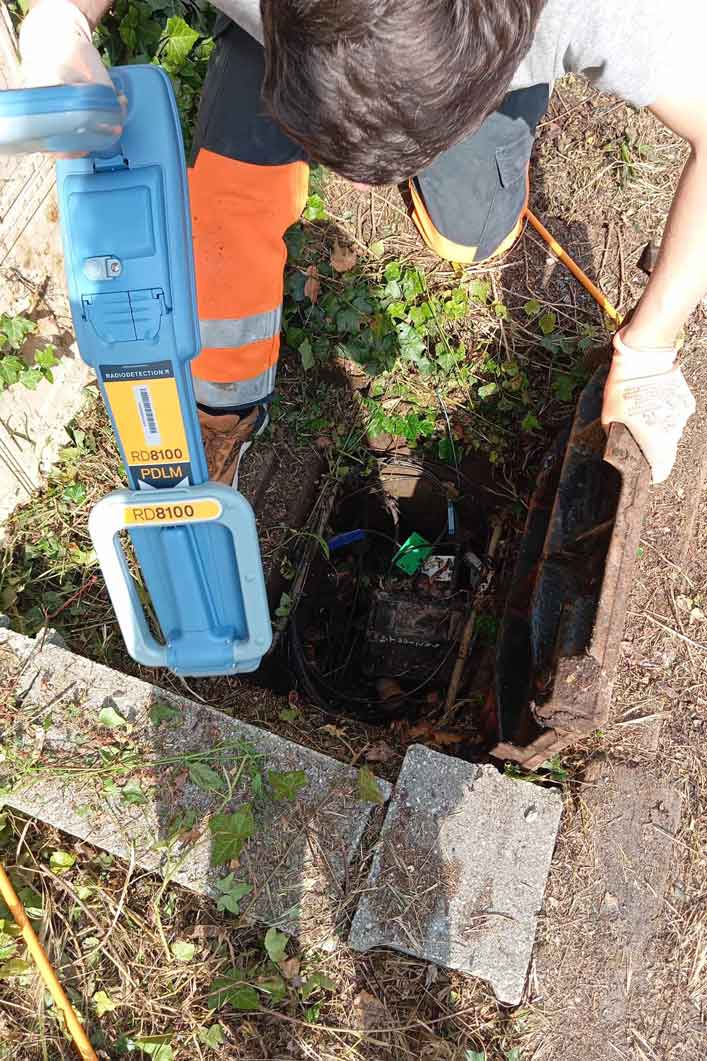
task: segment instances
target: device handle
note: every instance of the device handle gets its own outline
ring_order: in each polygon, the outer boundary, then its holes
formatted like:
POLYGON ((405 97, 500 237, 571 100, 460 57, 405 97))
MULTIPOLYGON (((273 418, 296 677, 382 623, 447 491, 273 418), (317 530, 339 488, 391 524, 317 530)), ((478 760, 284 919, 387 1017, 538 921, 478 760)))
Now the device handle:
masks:
POLYGON ((48 152, 66 154, 84 154, 106 152, 116 144, 120 137, 124 120, 122 106, 115 91, 110 85, 80 84, 6 90, 0 92, 0 154, 24 154, 38 152, 48 152))
MULTIPOLYGON (((262 570, 255 517, 246 499, 236 491, 221 484, 209 482, 203 485, 159 491, 160 497, 132 491, 116 491, 99 500, 90 513, 88 525, 93 545, 128 652, 138 662, 149 667, 171 667, 173 663, 169 645, 161 645, 151 634, 118 537, 120 531, 135 524, 126 523, 126 511, 131 508, 160 506, 175 509, 189 505, 195 510, 200 502, 210 508, 204 516, 189 519, 189 525, 196 526, 208 522, 224 526, 231 534, 238 561, 237 567, 244 613, 247 621, 247 636, 233 641, 233 671, 238 672, 239 665, 259 661, 272 644, 272 630, 262 570)), ((182 525, 183 519, 177 517, 161 521, 160 526, 182 525)))
POLYGON ((262 657, 272 645, 272 628, 262 569, 256 522, 252 509, 244 497, 234 489, 221 485, 209 483, 209 496, 217 496, 223 510, 219 522, 230 531, 238 557, 238 568, 244 611, 248 621, 248 633, 246 638, 235 641, 233 647, 234 663, 238 664, 262 657))
POLYGON ((127 650, 132 658, 146 667, 167 667, 168 648, 157 641, 150 632, 142 605, 117 534, 125 527, 124 515, 126 502, 132 495, 127 491, 115 491, 98 502, 90 512, 88 524, 89 532, 127 650))

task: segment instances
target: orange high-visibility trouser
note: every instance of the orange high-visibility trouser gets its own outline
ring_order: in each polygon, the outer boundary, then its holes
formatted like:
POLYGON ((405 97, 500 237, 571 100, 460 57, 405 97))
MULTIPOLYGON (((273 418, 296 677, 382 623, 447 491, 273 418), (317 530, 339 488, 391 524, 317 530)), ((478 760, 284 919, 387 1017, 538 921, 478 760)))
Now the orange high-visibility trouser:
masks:
POLYGON ((198 304, 203 351, 191 364, 197 404, 213 412, 241 411, 273 396, 279 350, 286 251, 284 232, 299 219, 307 198, 308 164, 303 153, 262 110, 261 90, 264 68, 262 45, 221 15, 215 29, 216 42, 203 90, 195 135, 194 160, 189 175, 198 304))
MULTIPOLYGON (((265 58, 262 46, 225 16, 219 16, 215 29, 215 45, 202 95, 195 137, 194 163, 189 173, 198 301, 203 349, 192 365, 197 403, 210 412, 242 411, 273 397, 280 339, 286 249, 283 237, 287 228, 298 220, 307 199, 308 163, 303 150, 285 135, 264 110, 261 95, 265 58)), ((475 133, 449 149, 410 182, 414 220, 425 242, 443 257, 462 262, 479 262, 503 251, 520 232, 527 195, 528 164, 536 125, 547 105, 548 85, 510 92, 497 112, 489 116, 475 133)))

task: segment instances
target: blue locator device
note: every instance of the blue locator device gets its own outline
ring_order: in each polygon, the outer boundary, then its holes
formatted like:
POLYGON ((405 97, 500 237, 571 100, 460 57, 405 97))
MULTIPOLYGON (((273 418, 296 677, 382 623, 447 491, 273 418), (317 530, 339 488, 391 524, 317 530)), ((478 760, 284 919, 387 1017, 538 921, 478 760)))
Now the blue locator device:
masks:
POLYGON ((57 187, 67 286, 78 348, 83 359, 94 369, 113 427, 131 488, 104 497, 90 513, 89 530, 128 652, 139 663, 189 677, 253 672, 272 643, 272 634, 254 515, 246 499, 234 489, 209 482, 189 364, 200 349, 187 179, 179 117, 170 81, 159 67, 134 65, 110 70, 113 86, 74 85, 0 92, 0 154, 52 151, 83 156, 57 160, 57 187), (121 541, 121 531, 129 533, 160 631, 150 629, 121 541))

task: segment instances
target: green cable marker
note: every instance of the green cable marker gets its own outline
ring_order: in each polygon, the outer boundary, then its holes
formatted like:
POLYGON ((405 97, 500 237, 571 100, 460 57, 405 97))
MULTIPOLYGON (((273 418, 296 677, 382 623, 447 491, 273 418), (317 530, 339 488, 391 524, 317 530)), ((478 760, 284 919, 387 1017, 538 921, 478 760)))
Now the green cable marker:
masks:
POLYGON ((403 544, 393 559, 393 564, 408 575, 413 575, 417 573, 432 553, 434 548, 424 537, 417 532, 413 532, 403 544))

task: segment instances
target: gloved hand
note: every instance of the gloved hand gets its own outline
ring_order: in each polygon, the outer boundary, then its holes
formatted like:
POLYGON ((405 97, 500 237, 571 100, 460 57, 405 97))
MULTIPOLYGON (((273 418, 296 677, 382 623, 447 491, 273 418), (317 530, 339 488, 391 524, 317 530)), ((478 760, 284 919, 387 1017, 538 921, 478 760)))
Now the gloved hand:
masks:
POLYGON ((607 430, 611 423, 618 422, 624 424, 630 431, 650 465, 655 484, 665 481, 670 474, 677 454, 677 447, 688 419, 696 410, 695 400, 676 361, 677 351, 673 349, 645 350, 632 349, 625 344, 620 331, 614 338, 614 354, 604 393, 602 423, 607 430))
POLYGON ((91 28, 85 15, 69 0, 39 0, 23 21, 19 33, 22 84, 26 87, 33 87, 90 82, 112 86, 107 70, 92 42, 91 28))

